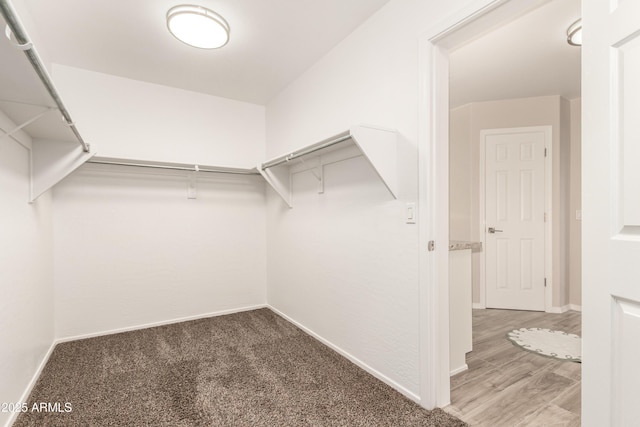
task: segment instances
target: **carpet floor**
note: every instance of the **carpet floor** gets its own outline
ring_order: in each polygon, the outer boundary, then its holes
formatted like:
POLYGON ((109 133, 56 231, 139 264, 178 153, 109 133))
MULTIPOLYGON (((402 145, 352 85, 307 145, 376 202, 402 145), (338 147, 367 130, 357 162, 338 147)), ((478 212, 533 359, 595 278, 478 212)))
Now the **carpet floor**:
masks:
POLYGON ((30 395, 27 411, 20 414, 13 427, 35 426, 347 426, 466 426, 463 422, 439 409, 427 411, 268 309, 251 311, 64 343, 57 345, 30 395))

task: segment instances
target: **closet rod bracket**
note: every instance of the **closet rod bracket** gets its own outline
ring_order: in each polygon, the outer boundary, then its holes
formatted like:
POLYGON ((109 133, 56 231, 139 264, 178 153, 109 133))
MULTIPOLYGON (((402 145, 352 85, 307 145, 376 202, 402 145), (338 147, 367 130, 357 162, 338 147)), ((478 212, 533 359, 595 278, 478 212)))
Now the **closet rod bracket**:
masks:
POLYGON ((197 181, 199 169, 198 165, 194 165, 194 170, 190 173, 189 174, 188 180, 187 195, 187 199, 197 199, 197 181))
POLYGON ((22 44, 13 41, 11 36, 13 35, 11 29, 8 24, 5 27, 5 36, 14 47, 22 51, 25 51, 30 49, 33 48, 33 44, 30 40, 22 44))

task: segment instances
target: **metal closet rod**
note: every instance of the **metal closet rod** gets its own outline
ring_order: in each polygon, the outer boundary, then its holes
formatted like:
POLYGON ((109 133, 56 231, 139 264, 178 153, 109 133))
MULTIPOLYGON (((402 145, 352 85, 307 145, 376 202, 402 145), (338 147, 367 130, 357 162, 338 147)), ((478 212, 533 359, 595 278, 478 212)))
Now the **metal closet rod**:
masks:
POLYGON ((39 78, 56 104, 66 123, 74 134, 82 146, 84 152, 90 152, 89 146, 83 139, 77 130, 69 113, 62 101, 54 85, 35 48, 31 43, 24 29, 18 19, 17 14, 8 0, 0 0, 0 11, 13 34, 17 42, 21 45, 28 45, 31 47, 25 48, 24 52, 39 78))
POLYGON ((209 167, 191 166, 185 166, 169 165, 145 163, 141 163, 118 161, 95 159, 91 159, 86 162, 89 163, 111 165, 136 167, 158 169, 175 170, 196 172, 219 173, 223 174, 246 175, 259 175, 259 173, 250 169, 245 170, 239 169, 218 169, 209 167))
POLYGON ((261 165, 261 169, 264 170, 290 161, 303 156, 343 142, 352 138, 352 136, 350 133, 346 135, 341 135, 335 138, 325 142, 318 143, 300 151, 289 154, 272 160, 261 165))

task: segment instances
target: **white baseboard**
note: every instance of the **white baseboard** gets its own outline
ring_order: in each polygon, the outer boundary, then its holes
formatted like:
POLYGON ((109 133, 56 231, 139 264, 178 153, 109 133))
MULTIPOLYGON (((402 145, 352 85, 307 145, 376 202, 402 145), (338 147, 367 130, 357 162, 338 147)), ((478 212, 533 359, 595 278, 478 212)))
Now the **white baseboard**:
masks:
POLYGON ((346 358, 375 377, 393 388, 410 399, 420 404, 420 397, 416 394, 410 391, 404 387, 378 371, 331 342, 317 334, 308 328, 271 306, 268 306, 268 308, 291 323, 295 325, 303 331, 346 358))
MULTIPOLYGON (((28 399, 43 370, 47 363, 56 345, 55 339, 47 351, 43 358, 41 362, 38 366, 26 388, 19 400, 16 402, 28 402, 28 399)), ((5 427, 9 427, 15 422, 20 412, 13 412, 10 416, 5 425, 5 427)))
POLYGON ((560 307, 556 306, 552 307, 548 310, 547 311, 548 313, 557 314, 561 314, 566 312, 569 311, 569 305, 565 305, 560 307))
POLYGON ((265 308, 269 308, 267 304, 259 304, 257 305, 247 306, 231 309, 217 311, 213 312, 190 316, 161 321, 138 325, 98 332, 73 336, 69 337, 58 338, 54 340, 54 345, 60 343, 74 341, 82 339, 90 338, 144 329, 172 324, 201 319, 219 316, 265 308))
POLYGON ((450 376, 453 376, 457 374, 465 371, 468 370, 468 366, 465 362, 465 364, 451 371, 450 372, 450 376))
MULTIPOLYGON (((581 312, 583 308, 579 305, 572 304, 568 304, 560 307, 552 307, 545 312, 555 314, 560 314, 564 313, 568 311, 576 311, 581 312)), ((486 307, 479 303, 472 303, 472 309, 486 309, 486 307)))
POLYGON ((550 313, 559 314, 564 313, 570 311, 576 311, 581 312, 583 308, 579 305, 572 304, 568 304, 560 307, 553 307, 549 310, 546 312, 550 313))

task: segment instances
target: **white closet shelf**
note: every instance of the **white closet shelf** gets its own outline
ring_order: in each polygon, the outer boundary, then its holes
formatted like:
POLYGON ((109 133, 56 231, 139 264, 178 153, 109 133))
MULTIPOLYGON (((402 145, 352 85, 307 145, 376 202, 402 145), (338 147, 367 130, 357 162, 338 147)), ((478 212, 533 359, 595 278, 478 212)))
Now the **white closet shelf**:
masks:
MULTIPOLYGON (((39 80, 39 82, 30 84, 30 86, 42 86, 46 91, 48 95, 42 103, 47 105, 51 109, 51 103, 55 104, 56 108, 60 113, 66 127, 70 130, 81 147, 83 153, 90 153, 90 147, 83 139, 76 127, 67 108, 64 104, 43 62, 25 29, 22 25, 10 1, 6 0, 0 0, 0 13, 6 23, 6 29, 5 33, 8 40, 4 42, 3 49, 8 47, 14 51, 9 53, 5 59, 9 59, 8 63, 12 70, 20 70, 21 65, 13 66, 11 59, 15 57, 18 52, 22 52, 36 75, 23 75, 19 83, 24 86, 25 81, 39 80)), ((30 97, 27 97, 22 104, 29 104, 30 97)), ((32 89, 27 88, 24 93, 33 93, 32 89)), ((31 122, 25 122, 24 125, 28 125, 31 122)), ((34 117, 35 120, 40 117, 34 117)))
POLYGON ((287 154, 279 156, 258 165, 257 170, 275 191, 279 194, 289 207, 292 207, 291 178, 291 166, 300 163, 295 161, 305 162, 316 159, 320 173, 318 177, 322 184, 323 167, 322 157, 334 151, 351 146, 355 147, 359 154, 366 158, 392 196, 397 199, 397 131, 366 125, 357 125, 330 138, 300 148, 287 154))
POLYGON ((160 162, 108 157, 94 157, 87 161, 89 163, 124 166, 159 169, 176 170, 211 173, 231 174, 240 175, 260 175, 256 168, 246 168, 222 166, 183 163, 165 162, 160 162))
POLYGON ((0 25, 5 24, 7 39, 0 40, 0 57, 3 61, 0 79, 6 78, 14 84, 2 86, 0 93, 0 106, 4 114, 18 126, 1 133, 0 140, 4 137, 11 138, 29 150, 31 163, 29 200, 33 202, 41 195, 58 183, 93 155, 88 144, 82 139, 49 74, 34 45, 26 32, 9 0, 0 0, 0 25), (21 130, 31 138, 20 138, 21 130))

